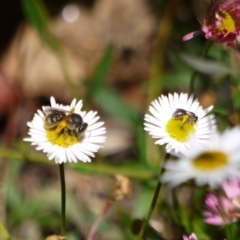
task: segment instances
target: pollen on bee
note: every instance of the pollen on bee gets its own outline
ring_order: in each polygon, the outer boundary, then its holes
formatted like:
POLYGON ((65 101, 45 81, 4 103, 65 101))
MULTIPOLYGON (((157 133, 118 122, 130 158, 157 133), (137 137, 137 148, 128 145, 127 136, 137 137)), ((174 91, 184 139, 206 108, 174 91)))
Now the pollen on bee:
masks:
POLYGON ((69 147, 75 144, 80 141, 81 137, 81 135, 79 134, 75 134, 75 133, 70 131, 67 127, 67 123, 66 121, 62 121, 57 127, 49 129, 46 129, 46 135, 49 141, 54 144, 63 147, 69 147))
POLYGON ((71 108, 69 112, 72 113, 74 113, 75 112, 75 108, 71 108))
POLYGON ((181 123, 182 121, 181 126, 182 126, 187 122, 189 121, 190 123, 189 119, 189 115, 187 114, 185 114, 182 118, 182 119, 181 123))
POLYGON ((67 126, 67 122, 65 121, 63 121, 60 123, 59 124, 56 128, 55 131, 56 131, 56 135, 59 135, 67 126))

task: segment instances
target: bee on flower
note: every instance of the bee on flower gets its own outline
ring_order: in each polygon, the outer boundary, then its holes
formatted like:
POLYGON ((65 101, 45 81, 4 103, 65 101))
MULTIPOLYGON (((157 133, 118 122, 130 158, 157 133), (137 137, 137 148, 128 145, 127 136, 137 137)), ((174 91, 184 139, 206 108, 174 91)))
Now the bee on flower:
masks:
POLYGON ((80 160, 84 162, 90 162, 92 157, 94 157, 94 153, 98 151, 101 147, 99 144, 105 142, 105 136, 106 130, 103 126, 105 122, 98 122, 100 117, 97 116, 97 112, 89 111, 90 112, 80 111, 83 105, 81 100, 77 102, 75 98, 69 106, 65 106, 56 102, 53 96, 50 99, 51 106, 43 106, 42 110, 38 110, 32 121, 27 123, 30 137, 23 140, 33 143, 31 144, 37 146, 35 150, 41 150, 46 153, 49 160, 55 159, 56 163, 73 162, 80 160))
POLYGON ((175 93, 167 96, 162 95, 151 103, 149 109, 150 114, 146 114, 144 120, 145 130, 149 132, 152 137, 158 140, 154 143, 161 145, 165 145, 167 153, 175 153, 186 154, 190 149, 189 143, 192 138, 196 138, 199 144, 203 145, 208 142, 210 135, 216 130, 215 118, 213 114, 208 114, 213 108, 213 106, 203 109, 198 100, 194 99, 193 95, 189 96, 188 94, 184 93, 179 94, 175 93))

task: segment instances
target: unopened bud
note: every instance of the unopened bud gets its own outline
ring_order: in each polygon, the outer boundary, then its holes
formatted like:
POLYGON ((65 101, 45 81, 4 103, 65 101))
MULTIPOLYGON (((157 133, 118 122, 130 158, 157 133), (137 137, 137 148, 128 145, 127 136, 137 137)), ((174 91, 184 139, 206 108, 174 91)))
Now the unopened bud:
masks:
POLYGON ((114 192, 114 196, 115 200, 120 200, 124 198, 126 196, 130 194, 131 190, 131 184, 130 179, 124 176, 120 175, 115 175, 117 181, 116 182, 116 188, 114 192))
POLYGON ((65 236, 53 235, 48 236, 45 240, 67 240, 67 237, 65 236))

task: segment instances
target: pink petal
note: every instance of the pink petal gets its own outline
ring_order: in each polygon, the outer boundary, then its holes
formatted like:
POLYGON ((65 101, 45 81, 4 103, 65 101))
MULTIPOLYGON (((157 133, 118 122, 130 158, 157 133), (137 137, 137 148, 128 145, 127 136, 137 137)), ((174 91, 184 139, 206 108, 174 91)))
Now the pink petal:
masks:
POLYGON ((203 33, 202 30, 197 30, 199 31, 195 31, 188 34, 184 36, 183 36, 182 40, 185 41, 189 40, 196 36, 197 36, 203 33))

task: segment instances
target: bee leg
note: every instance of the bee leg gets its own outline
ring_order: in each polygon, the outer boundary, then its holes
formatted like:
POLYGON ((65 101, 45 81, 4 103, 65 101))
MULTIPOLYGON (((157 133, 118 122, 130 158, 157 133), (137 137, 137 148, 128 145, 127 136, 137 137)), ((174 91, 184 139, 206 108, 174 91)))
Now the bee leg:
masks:
POLYGON ((64 140, 67 145, 68 143, 68 130, 66 126, 64 129, 64 140))
POLYGON ((71 130, 70 133, 71 138, 75 139, 73 140, 76 141, 77 139, 76 131, 75 130, 71 130))
POLYGON ((76 133, 77 132, 72 130, 72 135, 74 138, 75 141, 77 138, 76 133))
POLYGON ((181 128, 183 128, 184 124, 189 120, 189 116, 188 115, 184 115, 182 121, 181 128))
POLYGON ((75 140, 79 140, 79 134, 77 130, 75 130, 74 133, 75 140))
POLYGON ((79 134, 80 132, 82 137, 83 136, 86 129, 87 129, 88 125, 87 123, 83 123, 79 130, 79 134))

